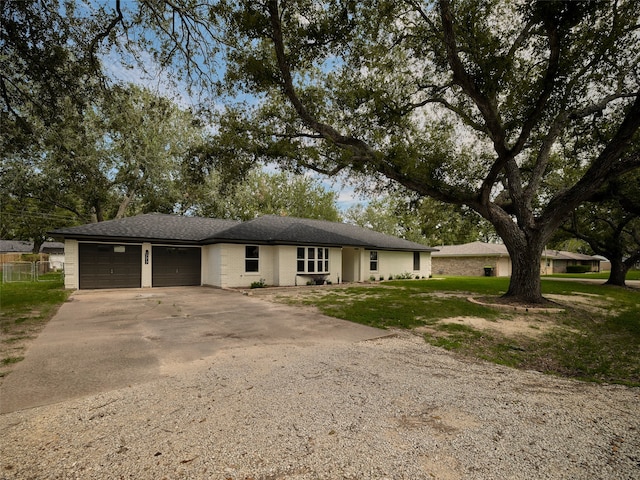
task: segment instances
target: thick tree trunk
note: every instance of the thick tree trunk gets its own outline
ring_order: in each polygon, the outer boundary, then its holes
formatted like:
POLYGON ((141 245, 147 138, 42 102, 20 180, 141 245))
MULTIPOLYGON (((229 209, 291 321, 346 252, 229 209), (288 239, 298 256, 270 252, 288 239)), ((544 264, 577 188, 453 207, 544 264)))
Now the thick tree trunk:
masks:
POLYGON ((617 258, 613 257, 615 258, 611 258, 611 271, 608 280, 604 283, 608 285, 626 286, 626 275, 630 267, 623 262, 621 258, 617 258))
POLYGON ((497 232, 504 242, 510 257, 512 269, 509 287, 503 298, 509 302, 525 304, 542 304, 548 302, 541 294, 540 263, 545 244, 547 238, 541 230, 531 229, 526 232, 507 215, 500 210, 489 211, 488 219, 492 222, 497 232))
POLYGON ((536 304, 546 302, 541 292, 540 265, 542 250, 542 246, 534 245, 528 245, 524 248, 511 248, 505 239, 512 263, 512 274, 508 290, 503 297, 516 302, 529 304, 531 303, 536 304))

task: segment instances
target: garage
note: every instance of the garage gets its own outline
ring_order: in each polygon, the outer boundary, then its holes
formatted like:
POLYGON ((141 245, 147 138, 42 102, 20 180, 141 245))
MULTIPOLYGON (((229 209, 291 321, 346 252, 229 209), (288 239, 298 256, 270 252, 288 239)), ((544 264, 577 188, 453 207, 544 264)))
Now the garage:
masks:
POLYGON ((153 246, 152 253, 152 287, 184 286, 201 285, 201 249, 198 247, 158 246, 153 246))
POLYGON ((141 287, 142 258, 140 245, 126 245, 79 243, 79 289, 119 288, 132 288, 141 287))

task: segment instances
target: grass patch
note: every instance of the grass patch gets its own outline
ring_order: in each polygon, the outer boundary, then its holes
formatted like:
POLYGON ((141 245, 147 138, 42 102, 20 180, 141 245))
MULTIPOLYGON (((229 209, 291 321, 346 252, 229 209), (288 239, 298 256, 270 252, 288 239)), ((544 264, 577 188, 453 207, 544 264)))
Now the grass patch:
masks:
POLYGON ((427 324, 432 320, 462 316, 482 316, 486 318, 494 318, 500 315, 495 310, 468 302, 465 298, 457 297, 432 298, 425 295, 425 290, 414 290, 416 281, 405 282, 399 281, 375 287, 354 287, 328 294, 320 298, 315 298, 304 302, 317 306, 322 313, 339 318, 380 328, 403 328, 408 329, 427 324))
MULTIPOLYGON (((569 273, 556 274, 546 275, 542 278, 575 278, 576 280, 581 279, 600 279, 605 281, 609 278, 610 272, 607 271, 603 272, 589 272, 581 274, 569 273)), ((640 270, 629 270, 626 276, 626 280, 640 280, 640 270)))
POLYGON ((20 362, 21 361, 25 358, 23 357, 6 357, 8 358, 3 358, 0 362, 3 365, 8 365, 20 362))
MULTIPOLYGON (((21 282, 0 284, 0 366, 8 367, 24 359, 20 354, 25 348, 25 343, 38 335, 63 302, 67 300, 71 292, 64 290, 62 282, 58 277, 58 281, 34 282, 21 282)), ((0 377, 6 376, 6 372, 0 372, 0 377)))
POLYGON ((542 282, 542 294, 562 296, 565 313, 518 313, 473 304, 465 300, 467 296, 500 296, 507 290, 509 278, 491 277, 447 277, 425 280, 393 281, 374 286, 350 287, 322 295, 311 295, 295 301, 318 307, 324 314, 380 328, 419 329, 428 343, 468 356, 518 368, 535 370, 584 380, 640 386, 640 291, 632 289, 548 279, 542 282), (507 328, 510 322, 518 319, 525 314, 529 329, 514 333, 507 328), (487 320, 483 325, 492 328, 478 328, 450 319, 472 317, 487 320))

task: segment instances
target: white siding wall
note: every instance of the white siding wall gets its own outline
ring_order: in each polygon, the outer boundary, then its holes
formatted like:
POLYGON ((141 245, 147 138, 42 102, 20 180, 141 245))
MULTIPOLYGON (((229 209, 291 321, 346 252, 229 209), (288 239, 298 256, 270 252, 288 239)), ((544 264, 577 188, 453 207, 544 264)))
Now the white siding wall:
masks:
MULTIPOLYGON (((263 279, 268 286, 284 286, 305 285, 308 279, 302 275, 297 275, 297 246, 270 246, 260 245, 259 272, 245 272, 245 245, 222 244, 224 245, 212 245, 205 248, 209 251, 203 258, 207 257, 207 278, 203 280, 204 284, 223 287, 249 287, 253 283, 263 279), (219 275, 215 272, 220 271, 219 275)), ((342 280, 342 253, 340 248, 329 248, 330 274, 327 279, 333 283, 337 283, 338 279, 342 280)))
POLYGON ((350 247, 344 247, 341 252, 342 256, 342 262, 341 267, 342 273, 340 280, 344 282, 356 282, 361 281, 361 273, 360 269, 361 259, 361 250, 350 247))
POLYGON ((222 273, 223 269, 226 264, 226 258, 223 249, 223 245, 208 245, 203 247, 202 252, 202 281, 203 285, 221 287, 223 286, 222 273))
POLYGON ((342 248, 330 248, 329 257, 330 267, 330 276, 327 278, 333 283, 339 283, 343 280, 342 263, 342 248))
POLYGON ((362 281, 368 281, 372 276, 377 280, 382 279, 387 280, 391 277, 407 273, 411 274, 413 277, 418 276, 428 278, 431 274, 431 256, 430 252, 420 252, 420 270, 414 270, 414 252, 385 251, 378 250, 378 270, 374 271, 370 270, 370 250, 363 251, 361 264, 363 268, 362 277, 362 281))
POLYGON ((65 242, 65 263, 64 284, 66 289, 72 289, 74 290, 79 288, 79 256, 78 241, 67 239, 65 242))
POLYGON ((249 287, 253 282, 257 282, 264 278, 265 283, 269 285, 274 285, 274 251, 275 247, 259 245, 259 272, 245 272, 245 249, 246 245, 224 244, 215 246, 220 248, 221 258, 221 271, 220 286, 214 283, 213 285, 224 287, 249 287))
POLYGON ((277 249, 277 266, 276 268, 277 274, 274 280, 274 285, 285 286, 290 286, 298 284, 302 284, 299 279, 296 279, 297 275, 297 247, 293 246, 278 246, 277 249))

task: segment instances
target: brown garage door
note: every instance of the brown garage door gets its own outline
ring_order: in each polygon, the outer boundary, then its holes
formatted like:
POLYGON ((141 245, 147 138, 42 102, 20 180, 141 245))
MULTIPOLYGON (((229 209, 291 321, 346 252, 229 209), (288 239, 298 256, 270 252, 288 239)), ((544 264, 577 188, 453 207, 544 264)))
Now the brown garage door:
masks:
POLYGON ((114 245, 79 243, 79 289, 118 288, 141 288, 141 272, 142 268, 141 245, 114 245))
POLYGON ((152 250, 152 287, 201 285, 201 249, 197 247, 180 247, 154 246, 152 250))

